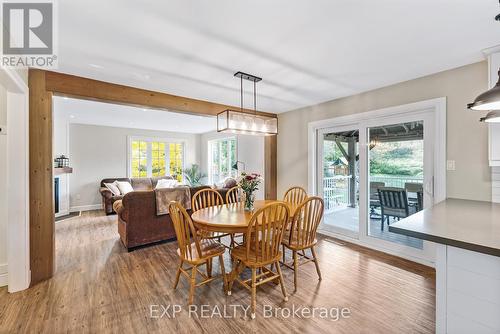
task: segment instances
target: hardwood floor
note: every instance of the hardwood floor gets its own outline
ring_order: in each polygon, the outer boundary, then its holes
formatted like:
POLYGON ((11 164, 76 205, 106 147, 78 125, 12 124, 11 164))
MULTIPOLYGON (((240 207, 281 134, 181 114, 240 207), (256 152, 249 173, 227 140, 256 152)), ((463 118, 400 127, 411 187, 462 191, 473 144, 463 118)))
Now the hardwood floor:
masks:
MULTIPOLYGON (((0 289, 0 333, 7 333, 140 333, 173 332, 180 333, 245 333, 263 331, 276 333, 433 333, 435 322, 435 275, 433 269, 381 253, 350 244, 343 245, 329 239, 321 239, 317 248, 323 280, 318 282, 313 262, 300 267, 298 292, 293 294, 293 271, 283 268, 289 299, 288 303, 283 301, 279 285, 266 284, 257 289, 257 319, 252 320, 240 309, 236 311, 236 317, 228 318, 217 317, 210 319, 190 317, 187 305, 188 283, 182 276, 177 290, 172 289, 178 261, 175 241, 133 251, 128 253, 120 243, 114 216, 105 216, 101 211, 92 211, 56 224, 56 272, 54 277, 23 292, 8 295, 6 287, 0 289), (351 316, 335 321, 331 319, 290 317, 285 314, 269 318, 264 316, 262 308, 264 304, 274 307, 306 307, 349 308, 351 316), (166 306, 180 303, 182 311, 173 318, 151 318, 150 305, 166 306)), ((207 304, 209 312, 227 305, 250 306, 250 293, 235 283, 232 296, 224 296, 221 280, 196 289, 195 305, 207 304)), ((226 268, 230 268, 229 256, 226 252, 226 268)), ((214 262, 214 275, 218 265, 214 262)), ((226 310, 232 316, 232 308, 226 310)), ((200 311, 192 314, 203 315, 200 311)))

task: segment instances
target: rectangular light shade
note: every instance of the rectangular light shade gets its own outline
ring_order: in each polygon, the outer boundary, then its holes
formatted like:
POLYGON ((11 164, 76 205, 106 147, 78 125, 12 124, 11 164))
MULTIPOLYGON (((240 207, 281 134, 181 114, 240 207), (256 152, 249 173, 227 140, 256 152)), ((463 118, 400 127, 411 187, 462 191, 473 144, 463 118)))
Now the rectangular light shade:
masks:
POLYGON ((276 117, 272 117, 260 115, 246 113, 239 111, 229 109, 222 112, 217 115, 217 132, 224 132, 240 134, 257 135, 262 135, 266 136, 275 135, 278 133, 278 121, 276 117))

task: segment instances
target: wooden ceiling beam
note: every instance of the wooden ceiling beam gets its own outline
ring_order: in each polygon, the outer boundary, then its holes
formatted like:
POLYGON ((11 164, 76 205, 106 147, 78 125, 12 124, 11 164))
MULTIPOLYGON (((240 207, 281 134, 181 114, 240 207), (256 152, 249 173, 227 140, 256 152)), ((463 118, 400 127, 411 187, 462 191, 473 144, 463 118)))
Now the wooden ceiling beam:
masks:
MULTIPOLYGON (((57 72, 45 71, 45 81, 46 90, 60 96, 75 97, 83 99, 102 101, 134 106, 152 108, 185 113, 211 116, 215 116, 222 111, 229 109, 233 109, 239 111, 239 107, 232 106, 201 100, 179 96, 111 83, 96 80, 57 72)), ((257 111, 257 114, 273 117, 277 117, 277 114, 257 111)), ((243 111, 253 115, 254 111, 249 109, 243 109, 243 111)))

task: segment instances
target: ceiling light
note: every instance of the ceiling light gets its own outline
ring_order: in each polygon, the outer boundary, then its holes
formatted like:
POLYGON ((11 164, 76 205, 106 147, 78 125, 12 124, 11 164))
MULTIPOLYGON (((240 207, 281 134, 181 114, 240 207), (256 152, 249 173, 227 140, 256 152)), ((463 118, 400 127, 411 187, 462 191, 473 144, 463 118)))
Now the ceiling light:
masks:
POLYGON ((470 109, 479 111, 496 110, 500 110, 500 68, 499 71, 499 79, 496 85, 491 89, 479 95, 474 101, 466 106, 470 109))
MULTIPOLYGON (((496 15, 495 19, 496 21, 500 21, 500 14, 496 15)), ((499 2, 500 4, 500 1, 499 2)))
POLYGON ((482 122, 491 123, 500 123, 500 111, 496 110, 498 111, 492 111, 488 113, 485 117, 480 118, 481 123, 482 122))
POLYGON ((262 80, 261 78, 241 72, 237 72, 233 76, 240 78, 240 110, 227 109, 221 112, 217 115, 217 132, 226 132, 239 134, 260 135, 270 136, 278 134, 278 129, 277 118, 263 115, 257 113, 256 104, 256 83, 262 80), (243 79, 253 82, 254 92, 254 113, 243 112, 243 79))

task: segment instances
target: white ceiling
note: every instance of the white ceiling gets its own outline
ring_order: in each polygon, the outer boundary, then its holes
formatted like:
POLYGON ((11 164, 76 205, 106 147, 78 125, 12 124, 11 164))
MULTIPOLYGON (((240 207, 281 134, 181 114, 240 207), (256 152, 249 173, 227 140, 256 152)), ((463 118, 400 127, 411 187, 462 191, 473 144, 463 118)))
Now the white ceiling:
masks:
POLYGON ((161 110, 146 109, 128 106, 85 100, 75 99, 60 97, 54 97, 54 108, 56 117, 67 116, 70 123, 97 125, 115 127, 177 132, 199 134, 214 131, 216 130, 216 118, 178 113, 161 110))
MULTIPOLYGON (((492 19, 500 11, 497 0, 422 0, 416 1, 374 0, 261 0, 245 1, 223 0, 214 1, 176 0, 163 1, 153 0, 74 0, 59 2, 59 71, 97 79, 232 105, 239 105, 239 81, 231 75, 239 70, 260 76, 265 80, 258 84, 258 109, 273 112, 281 112, 369 90, 482 60, 481 49, 500 44, 500 23, 492 19)), ((248 95, 245 102, 251 102, 248 95)))

